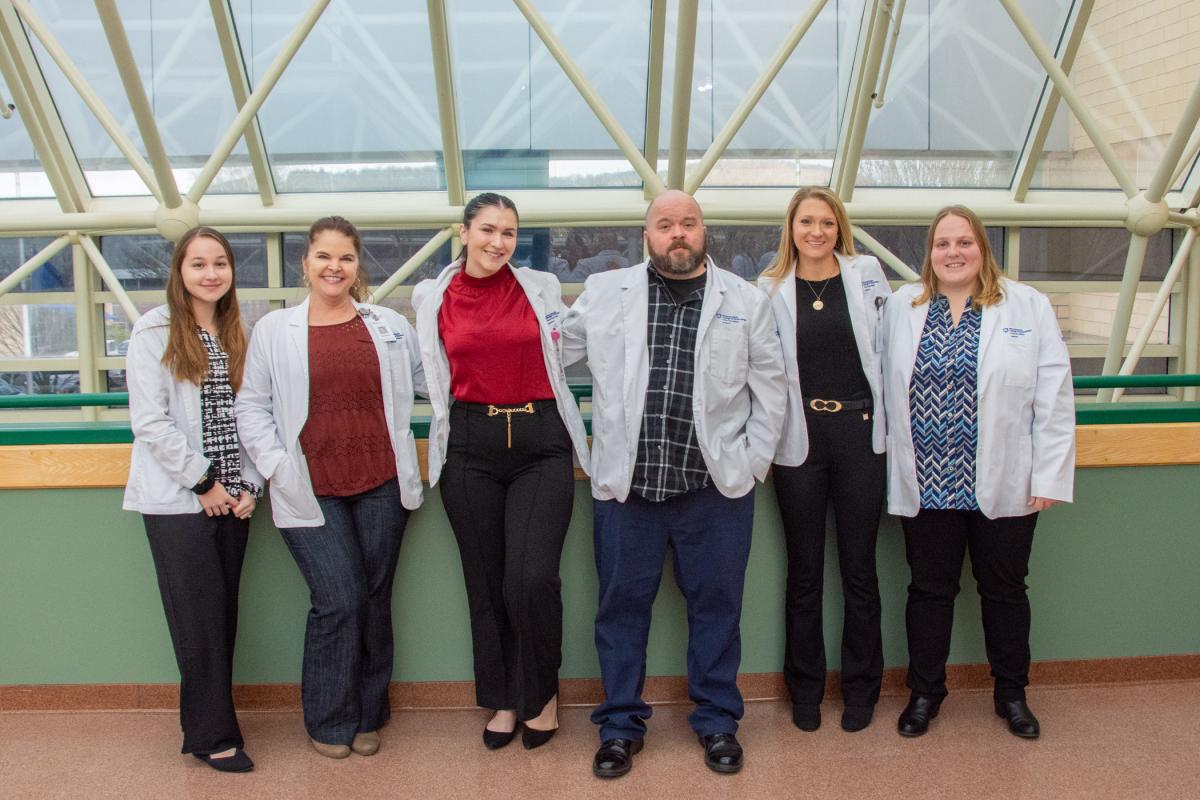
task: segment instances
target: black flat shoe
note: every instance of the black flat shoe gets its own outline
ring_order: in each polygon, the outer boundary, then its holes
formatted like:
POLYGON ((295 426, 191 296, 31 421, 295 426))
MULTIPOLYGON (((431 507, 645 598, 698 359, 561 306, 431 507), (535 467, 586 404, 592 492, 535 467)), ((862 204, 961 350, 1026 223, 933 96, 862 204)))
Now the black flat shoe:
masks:
POLYGON ((902 736, 913 737, 924 735, 928 730, 930 721, 938 715, 941 700, 919 695, 913 695, 899 717, 898 724, 898 731, 902 736))
POLYGON ((522 733, 522 744, 525 750, 532 750, 545 744, 553 738, 558 729, 558 727, 546 730, 535 729, 530 727, 526 724, 523 728, 522 733))
POLYGON ((252 761, 241 748, 237 748, 232 756, 215 758, 207 754, 193 754, 195 758, 204 762, 217 771, 233 773, 242 773, 251 771, 255 768, 252 761))
POLYGON ((873 718, 874 706, 846 706, 843 711, 841 722, 841 726, 844 731, 851 732, 857 732, 862 730, 869 726, 873 718))
POLYGON ((482 737, 484 745, 490 750, 494 750, 502 748, 509 744, 514 738, 516 734, 516 726, 512 731, 504 732, 490 730, 485 727, 482 737))
POLYGON ((713 771, 724 774, 731 774, 740 771, 743 765, 744 756, 743 749, 733 733, 719 733, 706 736, 698 737, 705 750, 705 764, 713 771))
POLYGON ((622 776, 630 771, 633 761, 633 756, 642 750, 643 744, 642 740, 633 740, 618 738, 613 738, 602 742, 594 758, 593 765, 593 774, 601 778, 613 778, 622 776))
POLYGON ((995 702, 995 711, 997 715, 1007 721, 1009 729, 1012 734, 1021 738, 1036 739, 1040 737, 1040 724, 1024 700, 1003 702, 995 702))
POLYGON ((792 717, 794 725, 802 731, 810 732, 815 731, 820 727, 821 721, 820 704, 815 704, 793 703, 792 708, 792 717))

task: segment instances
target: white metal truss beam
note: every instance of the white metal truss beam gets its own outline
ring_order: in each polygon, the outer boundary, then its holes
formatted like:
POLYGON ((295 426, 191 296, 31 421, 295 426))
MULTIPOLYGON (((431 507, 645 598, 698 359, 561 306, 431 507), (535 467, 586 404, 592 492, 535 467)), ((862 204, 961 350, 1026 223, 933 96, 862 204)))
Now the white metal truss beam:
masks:
MULTIPOLYGON (((1014 173, 1012 196, 1018 203, 1025 199, 1043 152, 1062 97, 1055 85, 1047 76, 1048 84, 1040 99, 1031 127, 1031 133, 1027 138, 1014 173)), ((1079 0, 1074 9, 1073 17, 1067 21, 1067 33, 1059 57, 1059 64, 1064 74, 1070 76, 1096 0, 1079 0)))
POLYGON ((853 105, 848 111, 848 123, 839 152, 835 154, 836 176, 835 190, 845 202, 852 199, 871 113, 874 87, 877 83, 887 36, 894 0, 875 0, 868 8, 871 15, 868 30, 855 67, 856 81, 852 91, 853 105))
POLYGON ((456 227, 448 226, 437 233, 379 286, 371 292, 369 302, 376 303, 387 297, 427 260, 436 254, 443 245, 456 231, 456 227))
POLYGON ((919 280, 919 274, 901 260, 885 246, 857 225, 852 225, 852 235, 870 250, 882 261, 907 280, 919 280))
POLYGON ((181 206, 181 196, 143 83, 122 21, 114 0, 95 0, 96 9, 146 151, 159 189, 158 194, 167 208, 173 209, 181 206))
POLYGON ((703 182, 755 108, 773 81, 829 0, 813 0, 798 20, 757 79, 711 144, 684 183, 684 191, 694 193, 703 182))
MULTIPOLYGON (((118 149, 155 198, 161 202, 163 198, 151 167, 77 67, 73 63, 45 23, 26 0, 10 0, 12 7, 18 11, 25 24, 41 42, 43 46, 118 149)), ((47 100, 47 107, 53 108, 52 101, 47 100)))
POLYGON ((428 17, 442 141, 443 163, 449 204, 455 206, 465 204, 465 174, 458 130, 456 94, 454 87, 451 50, 445 0, 427 0, 428 17))
POLYGON ((244 134, 288 65, 322 15, 331 0, 314 0, 265 71, 258 85, 246 100, 195 180, 187 195, 191 202, 198 203, 204 195, 232 152, 237 142, 244 134))
MULTIPOLYGON (((237 36, 234 14, 229 0, 210 0, 210 8, 236 106, 239 110, 244 106, 251 92, 250 82, 237 36)), ((245 130, 245 138, 249 160, 254 174, 261 201, 264 206, 271 206, 275 203, 276 191, 267 155, 265 142, 257 115, 255 115, 245 130)))
POLYGON ((131 325, 137 322, 140 316, 134 304, 92 238, 86 235, 81 235, 78 242, 104 283, 120 305, 131 325))
POLYGON ((74 212, 87 210, 91 197, 85 178, 71 146, 47 85, 16 11, 10 4, 0 2, 0 71, 4 74, 23 122, 63 211, 74 212))
POLYGON ((46 246, 0 282, 0 296, 2 296, 18 285, 30 275, 70 244, 70 236, 62 235, 46 246))
POLYGON ((678 0, 678 19, 676 27, 672 113, 668 160, 668 175, 667 186, 674 189, 682 189, 684 185, 689 134, 693 76, 695 59, 695 45, 698 16, 698 0, 678 0))
MULTIPOLYGON (((649 164, 657 171, 659 161, 663 75, 665 52, 667 0, 652 0, 651 12, 650 44, 647 68, 647 85, 646 118, 643 154, 649 164)), ((644 188, 644 195, 647 200, 653 199, 654 193, 651 186, 647 184, 644 188)))

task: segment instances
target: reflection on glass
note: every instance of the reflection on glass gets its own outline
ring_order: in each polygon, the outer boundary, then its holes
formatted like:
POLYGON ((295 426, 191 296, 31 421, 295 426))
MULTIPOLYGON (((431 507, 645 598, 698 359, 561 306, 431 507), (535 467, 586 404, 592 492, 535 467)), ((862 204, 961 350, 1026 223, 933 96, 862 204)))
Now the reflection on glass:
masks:
MULTIPOLYGON (((1114 292, 1080 292, 1048 294, 1067 344, 1107 344, 1111 335, 1118 302, 1118 293, 1114 292)), ((1154 293, 1138 293, 1135 298, 1134 308, 1126 340, 1126 344, 1132 344, 1146 324, 1149 311, 1154 298, 1154 293)), ((1148 344, 1169 344, 1169 320, 1173 301, 1169 301, 1167 306, 1154 325, 1148 344)))
POLYGON ((21 371, 19 372, 0 372, 0 396, 9 395, 33 395, 78 393, 80 389, 78 372, 60 371, 21 371))
MULTIPOLYGON (((38 292, 71 291, 73 287, 73 274, 71 250, 68 246, 62 250, 9 291, 16 292, 38 292)), ((49 237, 25 237, 21 238, 0 238, 0 280, 10 275, 54 240, 49 237)))
MULTIPOLYGON (((1123 228, 1022 228, 1020 234, 1020 276, 1022 280, 1122 280, 1131 234, 1123 228)), ((1165 275, 1172 259, 1172 231, 1164 230, 1151 237, 1141 273, 1142 280, 1161 280, 1165 275)))
MULTIPOLYGON (((126 291, 165 289, 174 244, 158 235, 128 235, 124 236, 105 236, 100 242, 101 252, 126 291)), ((227 234, 235 258, 237 286, 247 288, 266 287, 266 234, 227 234)))
MULTIPOLYGON (((519 11, 512 4, 483 0, 451 0, 448 11, 460 137, 468 187, 507 188, 638 186, 641 182, 611 138, 519 11)), ((581 3, 576 0, 539 0, 537 7, 569 54, 633 141, 639 144, 644 140, 650 4, 642 0, 611 0, 605 3, 581 3)))
POLYGON ((74 305, 68 304, 38 305, 0 305, 0 358, 51 358, 73 356, 77 355, 77 344, 74 305))
MULTIPOLYGON (((186 192, 237 112, 208 4, 181 0, 140 0, 120 3, 120 15, 180 191, 186 192)), ((32 5, 104 104, 110 110, 141 154, 146 152, 94 5, 90 0, 33 0, 32 5)), ((99 196, 142 195, 150 193, 34 35, 30 34, 33 48, 92 193, 99 196)), ((244 142, 239 141, 230 159, 212 184, 209 193, 255 192, 254 178, 247 161, 244 142)))
MULTIPOLYGON (((1196 31, 1200 29, 1200 3, 1174 3, 1168 12, 1148 3, 1101 2, 1096 5, 1071 72, 1072 83, 1129 175, 1139 187, 1147 187, 1161 161, 1165 144, 1179 123, 1190 93, 1200 78, 1200 61, 1196 57, 1196 31)), ((1119 186, 1080 124, 1063 102, 1057 112, 1032 185, 1043 188, 1115 189, 1119 186)), ((1187 176, 1186 170, 1173 188, 1180 189, 1187 176)))
MULTIPOLYGON (((888 80, 883 107, 872 112, 857 181, 860 186, 1007 187, 1011 181, 1046 79, 1043 69, 1000 4, 909 0, 906 5, 898 45, 888 80)), ((1050 0, 1021 4, 1044 42, 1057 43, 1071 5, 1069 0, 1050 0)))
POLYGON ((717 266, 730 271, 751 282, 774 261, 780 242, 780 225, 768 226, 707 226, 707 242, 709 254, 717 266))
MULTIPOLYGON (((277 187, 284 192, 431 190, 445 187, 440 161, 441 142, 426 4, 425 0, 341 0, 328 6, 264 104, 258 115, 277 187)), ((234 0, 232 5, 251 84, 256 85, 307 7, 292 0, 234 0)))
MULTIPOLYGON (((0 199, 53 197, 53 192, 45 173, 40 164, 23 123, 23 110, 16 109, 8 120, 0 118, 0 199)), ((0 75, 0 96, 6 103, 15 104, 12 93, 0 75)), ((1 270, 4 262, 0 261, 1 270)))

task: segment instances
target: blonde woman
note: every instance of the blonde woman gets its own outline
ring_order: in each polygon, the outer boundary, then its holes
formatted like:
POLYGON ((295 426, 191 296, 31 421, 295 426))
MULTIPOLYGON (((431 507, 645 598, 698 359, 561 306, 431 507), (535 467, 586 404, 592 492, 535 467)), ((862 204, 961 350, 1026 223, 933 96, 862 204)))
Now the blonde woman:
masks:
POLYGON ((831 503, 834 511, 844 602, 841 660, 844 730, 854 732, 869 726, 880 689, 883 667, 880 609, 875 550, 884 497, 885 430, 878 331, 882 306, 891 291, 877 259, 855 253, 846 209, 835 193, 821 186, 798 189, 788 206, 777 256, 758 281, 771 297, 789 380, 787 415, 773 466, 773 480, 785 531, 788 565, 785 611, 786 636, 784 674, 792 700, 794 725, 809 732, 820 727, 826 674, 822 611, 826 513, 831 503))

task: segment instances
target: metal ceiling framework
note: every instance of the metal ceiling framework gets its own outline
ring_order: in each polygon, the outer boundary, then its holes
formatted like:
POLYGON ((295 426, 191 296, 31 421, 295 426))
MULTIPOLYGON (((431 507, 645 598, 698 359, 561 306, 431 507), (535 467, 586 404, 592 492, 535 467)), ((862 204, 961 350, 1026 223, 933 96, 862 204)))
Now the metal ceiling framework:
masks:
MULTIPOLYGON (((304 10, 255 86, 251 87, 229 0, 210 0, 209 5, 237 113, 185 194, 180 191, 115 0, 94 1, 145 151, 143 156, 28 0, 0 0, 0 69, 56 200, 0 200, 0 236, 54 236, 53 241, 0 282, 0 304, 61 303, 61 293, 7 293, 66 247, 73 249, 79 357, 64 359, 3 359, 0 369, 79 369, 81 391, 100 390, 104 370, 123 367, 123 359, 103 355, 102 304, 117 303, 132 322, 138 315, 136 302, 155 302, 162 292, 126 292, 96 244, 97 235, 157 232, 172 240, 197 223, 229 232, 304 230, 315 216, 339 212, 365 228, 436 228, 436 234, 371 294, 376 301, 404 290, 403 281, 452 237, 467 198, 446 0, 426 0, 446 188, 440 192, 283 194, 276 191, 258 112, 332 0, 315 0, 304 10), (149 192, 149 197, 100 198, 91 193, 29 40, 35 36, 149 192), (209 195, 208 189, 240 140, 245 141, 258 195, 209 195)), ((854 237, 898 273, 911 278, 913 271, 860 226, 871 224, 923 224, 948 201, 969 204, 990 224, 1010 226, 1011 255, 1018 251, 1021 226, 1125 226, 1131 237, 1109 344, 1072 346, 1073 355, 1104 356, 1104 374, 1130 374, 1144 355, 1170 355, 1181 372, 1200 372, 1200 248, 1195 248, 1200 186, 1200 82, 1194 87, 1148 186, 1138 188, 1069 77, 1096 0, 1074 1, 1056 52, 1043 40, 1017 0, 997 0, 1047 75, 1010 187, 1003 189, 854 189, 872 111, 882 105, 906 5, 904 0, 866 0, 830 178, 856 222, 854 237), (1038 190, 1030 188, 1055 114, 1064 101, 1121 189, 1121 193, 1038 190), (1168 227, 1187 230, 1161 283, 1140 280, 1150 236, 1168 227), (1147 344, 1155 324, 1171 298, 1183 304, 1182 322, 1174 323, 1170 345, 1147 344), (1131 346, 1126 344, 1136 293, 1155 291, 1151 313, 1131 346), (1192 172, 1181 193, 1168 191, 1189 168, 1192 172)), ((699 0, 675 0, 674 74, 665 181, 657 169, 668 0, 651 0, 645 136, 641 146, 629 135, 532 0, 512 1, 643 183, 634 189, 513 190, 526 225, 640 225, 647 200, 670 186, 697 194, 710 224, 777 224, 792 188, 706 188, 704 182, 829 1, 797 4, 795 23, 703 154, 695 160, 688 151, 699 0)), ((283 287, 280 246, 268 245, 268 289, 239 290, 242 297, 280 304, 301 292, 283 287)), ((1040 282, 1047 291, 1096 290, 1096 282, 1040 282)), ((1120 399, 1120 392, 1105 391, 1100 399, 1120 399)), ((1175 394, 1192 399, 1195 389, 1175 394)))

